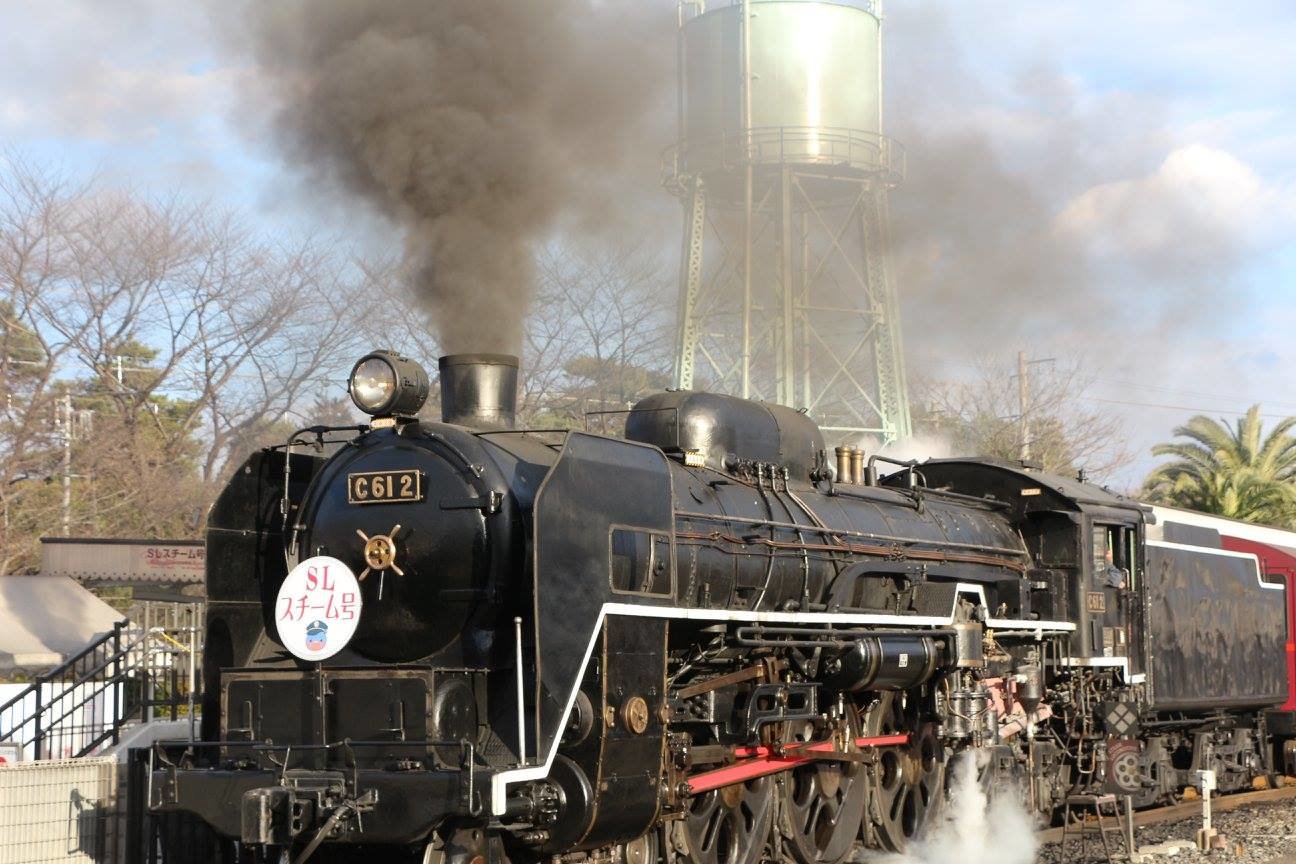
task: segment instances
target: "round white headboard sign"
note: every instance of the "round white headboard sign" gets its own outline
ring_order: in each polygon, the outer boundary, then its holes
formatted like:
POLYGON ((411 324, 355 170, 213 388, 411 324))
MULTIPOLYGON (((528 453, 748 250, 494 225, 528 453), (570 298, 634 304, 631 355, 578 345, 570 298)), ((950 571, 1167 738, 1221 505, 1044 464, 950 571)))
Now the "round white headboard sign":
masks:
POLYGON ((333 656, 343 649, 353 637, 360 618, 362 601, 359 583, 353 572, 340 560, 327 556, 315 556, 301 562, 291 570, 279 589, 275 609, 276 628, 281 642, 296 657, 310 661, 324 660, 333 656))

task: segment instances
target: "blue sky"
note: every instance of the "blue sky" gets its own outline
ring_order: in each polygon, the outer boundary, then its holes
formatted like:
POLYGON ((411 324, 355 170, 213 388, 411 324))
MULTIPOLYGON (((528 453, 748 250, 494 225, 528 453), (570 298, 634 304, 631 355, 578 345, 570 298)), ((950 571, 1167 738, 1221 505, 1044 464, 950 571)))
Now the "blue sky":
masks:
MULTIPOLYGON (((1274 414, 1296 411, 1296 114, 1296 6, 1279 0, 1245 0, 1228 5, 1150 0, 1129 3, 888 0, 889 106, 893 129, 972 131, 990 141, 1002 167, 1040 185, 1052 232, 1074 232, 1112 267, 1097 290, 1104 318, 1085 318, 1083 298, 1059 298, 1054 320, 1011 331, 996 321, 982 340, 942 330, 923 353, 958 363, 972 354, 1027 348, 1039 354, 1084 354, 1097 380, 1089 395, 1127 419, 1130 442, 1141 452, 1196 410, 1232 414, 1259 400, 1274 414), (1203 237, 1223 243, 1236 259, 1200 284, 1191 277, 1202 265, 1182 240, 1203 237), (1141 270, 1133 265, 1152 255, 1160 268, 1178 255, 1186 273, 1141 270), (1203 308, 1177 318, 1174 305, 1203 308)), ((338 233, 377 243, 382 227, 360 208, 314 194, 273 148, 268 114, 256 99, 256 69, 227 48, 237 4, 207 5, 163 0, 47 0, 41 3, 0 0, 0 52, 7 70, 0 82, 0 145, 35 159, 160 194, 175 191, 241 210, 266 231, 338 233)), ((908 333, 936 313, 937 295, 901 285, 908 333)), ((1133 483, 1151 463, 1145 456, 1119 480, 1133 483)), ((988 314, 1012 317, 1007 301, 988 314)), ((665 16, 675 4, 661 0, 665 16)))

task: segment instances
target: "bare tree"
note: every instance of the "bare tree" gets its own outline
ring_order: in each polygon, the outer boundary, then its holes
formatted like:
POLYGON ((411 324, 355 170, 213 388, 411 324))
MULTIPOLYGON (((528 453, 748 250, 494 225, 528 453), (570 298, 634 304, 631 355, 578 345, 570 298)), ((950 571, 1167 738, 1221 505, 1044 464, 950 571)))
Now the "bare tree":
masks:
MULTIPOLYGON (((527 324, 528 354, 523 387, 523 407, 526 414, 579 425, 589 412, 621 412, 645 393, 667 385, 672 304, 664 301, 675 289, 660 259, 640 245, 550 245, 539 257, 540 287, 537 306, 527 324)), ((602 420, 597 428, 608 428, 602 420)))
POLYGON ((918 380, 914 397, 914 427, 919 435, 937 437, 954 454, 1017 459, 1022 451, 1022 429, 1027 430, 1031 459, 1056 472, 1073 473, 1081 469, 1094 478, 1108 477, 1133 460, 1135 454, 1126 447, 1120 418, 1100 409, 1085 407, 1083 397, 1092 382, 1078 359, 1060 360, 1035 370, 1029 387, 1026 422, 1022 424, 1019 388, 1013 365, 985 357, 974 364, 970 376, 955 380, 918 380))
POLYGON ((319 392, 342 391, 348 365, 364 347, 354 321, 364 310, 360 285, 362 270, 316 243, 307 241, 291 246, 257 246, 249 257, 256 267, 236 279, 205 287, 192 300, 210 304, 207 320, 195 329, 196 351, 184 370, 195 407, 192 427, 211 442, 202 465, 202 478, 208 486, 220 480, 229 463, 265 441, 266 435, 280 422, 312 423, 304 409, 319 392))
POLYGON ((0 162, 0 374, 6 400, 0 431, 0 574, 32 563, 37 537, 55 532, 70 514, 77 528, 110 534, 193 532, 229 466, 283 424, 292 424, 321 392, 341 391, 348 364, 361 349, 367 269, 320 241, 270 242, 254 237, 234 216, 176 198, 152 199, 92 182, 79 185, 10 156, 0 162), (68 504, 60 491, 74 474, 76 493, 68 504), (65 450, 73 456, 71 469, 62 461, 65 450))
POLYGON ((70 216, 71 204, 86 191, 62 177, 42 172, 14 157, 1 157, 0 169, 0 386, 4 392, 3 422, 0 426, 0 574, 11 572, 16 565, 32 558, 37 532, 56 527, 50 517, 47 467, 57 448, 58 369, 74 352, 72 344, 52 337, 36 324, 42 299, 72 267, 59 241, 59 232, 70 216))
MULTIPOLYGON (((228 471, 254 448, 279 442, 324 409, 333 420, 348 416, 344 379, 354 359, 370 348, 393 347, 434 368, 439 351, 427 309, 409 301, 409 274, 397 257, 362 260, 312 238, 289 243, 260 238, 234 215, 177 197, 153 198, 93 181, 78 183, 12 156, 0 158, 0 378, 5 400, 0 433, 0 574, 33 566, 40 536, 64 530, 108 536, 194 534, 228 471)), ((524 336, 522 420, 546 425, 581 425, 592 412, 600 429, 616 432, 621 418, 596 412, 621 412, 645 392, 664 386, 668 370, 673 281, 657 257, 640 246, 552 245, 539 254, 540 290, 524 336)))

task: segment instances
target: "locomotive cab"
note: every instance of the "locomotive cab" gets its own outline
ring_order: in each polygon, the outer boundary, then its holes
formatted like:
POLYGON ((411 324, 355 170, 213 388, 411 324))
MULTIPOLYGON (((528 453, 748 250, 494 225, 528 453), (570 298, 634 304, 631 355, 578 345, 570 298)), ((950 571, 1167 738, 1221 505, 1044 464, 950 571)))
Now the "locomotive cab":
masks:
POLYGON ((1071 635, 1067 663, 1086 667, 1119 669, 1125 683, 1140 683, 1144 672, 1142 607, 1137 590, 1142 569, 1143 527, 1151 508, 1077 479, 1044 472, 1035 464, 988 459, 944 459, 925 462, 921 470, 930 486, 980 498, 989 498, 1007 504, 1010 520, 1021 533, 1035 560, 1030 577, 1033 614, 1055 620, 1075 621, 1077 627, 1071 635))

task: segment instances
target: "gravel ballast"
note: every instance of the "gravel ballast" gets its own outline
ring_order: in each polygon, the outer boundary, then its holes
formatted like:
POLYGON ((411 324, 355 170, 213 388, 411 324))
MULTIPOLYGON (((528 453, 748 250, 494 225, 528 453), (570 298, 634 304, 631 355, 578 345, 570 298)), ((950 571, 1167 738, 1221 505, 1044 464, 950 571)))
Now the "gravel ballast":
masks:
MULTIPOLYGON (((1200 862, 1236 862, 1240 864, 1296 864, 1296 799, 1277 802, 1256 803, 1228 812, 1214 814, 1213 825, 1224 837, 1228 849, 1200 852, 1193 844, 1196 831, 1201 827, 1201 817, 1135 828, 1135 843, 1140 849, 1174 841, 1186 841, 1188 847, 1171 854, 1164 851, 1143 857, 1144 864, 1196 864, 1200 862)), ((1043 845, 1037 857, 1038 864, 1061 864, 1060 848, 1056 842, 1043 845)), ((1095 834, 1089 838, 1088 861, 1103 862, 1100 841, 1095 834)), ((1070 862, 1079 862, 1079 843, 1072 838, 1068 842, 1070 862)), ((1119 849, 1124 847, 1113 837, 1119 849)))

